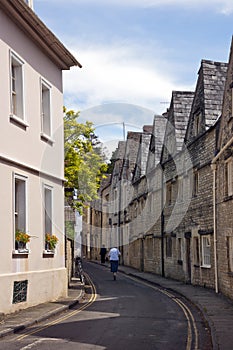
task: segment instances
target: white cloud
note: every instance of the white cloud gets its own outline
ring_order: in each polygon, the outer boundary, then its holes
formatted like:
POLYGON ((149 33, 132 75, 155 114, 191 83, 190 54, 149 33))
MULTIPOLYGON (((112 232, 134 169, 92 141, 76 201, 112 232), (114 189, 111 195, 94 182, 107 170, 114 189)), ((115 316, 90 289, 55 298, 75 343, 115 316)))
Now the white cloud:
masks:
POLYGON ((78 49, 78 51, 72 50, 74 54, 83 65, 83 69, 75 68, 64 74, 64 89, 66 97, 66 103, 77 110, 90 108, 101 105, 105 103, 121 102, 140 106, 149 109, 155 113, 160 113, 167 107, 160 103, 170 101, 172 90, 192 90, 192 87, 178 86, 175 80, 175 76, 171 76, 171 71, 177 71, 166 65, 162 58, 159 61, 160 53, 155 57, 150 58, 141 55, 139 48, 132 45, 124 46, 116 45, 113 47, 102 47, 98 46, 78 49))
POLYGON ((36 0, 39 2, 52 2, 70 4, 93 4, 97 6, 99 5, 114 6, 142 7, 143 8, 154 7, 179 6, 183 8, 194 8, 203 10, 204 8, 209 9, 228 15, 233 13, 233 4, 232 0, 172 0, 115 0, 36 0))

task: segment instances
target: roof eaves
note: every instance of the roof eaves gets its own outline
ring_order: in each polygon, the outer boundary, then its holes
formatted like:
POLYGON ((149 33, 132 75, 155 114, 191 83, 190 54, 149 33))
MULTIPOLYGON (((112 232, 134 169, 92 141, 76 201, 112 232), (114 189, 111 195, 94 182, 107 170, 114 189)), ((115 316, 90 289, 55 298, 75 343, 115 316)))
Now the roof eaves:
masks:
POLYGON ((39 18, 31 8, 22 0, 0 0, 0 8, 28 35, 30 35, 33 40, 50 58, 57 66, 63 70, 67 70, 73 66, 77 66, 81 68, 82 66, 76 59, 65 47, 60 41, 48 28, 39 18))

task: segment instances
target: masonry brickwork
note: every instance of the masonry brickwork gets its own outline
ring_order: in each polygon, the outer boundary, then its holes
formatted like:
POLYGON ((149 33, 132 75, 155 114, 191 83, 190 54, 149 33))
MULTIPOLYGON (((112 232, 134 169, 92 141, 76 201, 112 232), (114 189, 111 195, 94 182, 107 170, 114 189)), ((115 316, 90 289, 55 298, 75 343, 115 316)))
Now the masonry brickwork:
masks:
POLYGON ((101 198, 108 196, 108 201, 112 203, 111 210, 105 211, 105 223, 97 234, 106 238, 108 234, 103 227, 110 224, 109 237, 114 233, 116 243, 122 251, 122 263, 144 271, 152 272, 189 283, 219 290, 233 299, 233 183, 233 142, 232 133, 233 129, 232 92, 233 61, 231 48, 229 63, 201 60, 195 91, 173 91, 170 106, 163 116, 154 116, 153 127, 145 127, 142 133, 129 132, 121 150, 121 156, 115 166, 106 194, 102 191, 101 198))

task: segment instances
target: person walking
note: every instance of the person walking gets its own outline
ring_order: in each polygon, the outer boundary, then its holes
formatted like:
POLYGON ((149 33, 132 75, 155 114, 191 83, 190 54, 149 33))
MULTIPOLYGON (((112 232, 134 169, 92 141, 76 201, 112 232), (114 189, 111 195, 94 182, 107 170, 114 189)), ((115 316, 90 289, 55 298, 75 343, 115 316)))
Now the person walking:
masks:
POLYGON ((118 269, 119 261, 119 257, 121 254, 118 248, 114 247, 112 248, 111 248, 108 255, 109 257, 111 268, 111 272, 113 272, 113 279, 116 280, 116 276, 118 269))
POLYGON ((103 245, 100 250, 101 262, 101 264, 104 264, 105 262, 106 255, 107 251, 104 244, 103 245))

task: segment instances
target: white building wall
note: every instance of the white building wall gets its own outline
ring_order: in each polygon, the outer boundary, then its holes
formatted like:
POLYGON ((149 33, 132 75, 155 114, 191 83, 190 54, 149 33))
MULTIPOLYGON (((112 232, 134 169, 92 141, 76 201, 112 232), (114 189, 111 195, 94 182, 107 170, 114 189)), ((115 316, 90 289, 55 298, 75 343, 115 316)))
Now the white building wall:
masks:
POLYGON ((64 246, 64 212, 63 181, 63 117, 62 72, 4 13, 0 11, 0 55, 1 59, 0 72, 1 79, 0 88, 0 116, 1 120, 0 137, 0 213, 1 237, 0 254, 2 263, 0 265, 0 312, 8 313, 40 303, 58 298, 67 294, 67 277, 65 265, 64 246), (15 245, 14 236, 14 208, 13 179, 14 173, 25 176, 27 180, 27 207, 28 233, 33 236, 28 244, 29 255, 14 254, 15 245), (25 116, 28 127, 23 127, 19 124, 12 121, 10 117, 11 106, 10 101, 10 50, 14 51, 24 61, 24 88, 25 116), (43 184, 50 185, 53 190, 53 232, 59 239, 54 255, 44 255, 44 246, 43 184), (41 137, 40 80, 42 76, 51 85, 52 127, 51 143, 45 142, 41 137), (12 304, 14 281, 21 281, 28 280, 27 301, 12 304))

